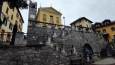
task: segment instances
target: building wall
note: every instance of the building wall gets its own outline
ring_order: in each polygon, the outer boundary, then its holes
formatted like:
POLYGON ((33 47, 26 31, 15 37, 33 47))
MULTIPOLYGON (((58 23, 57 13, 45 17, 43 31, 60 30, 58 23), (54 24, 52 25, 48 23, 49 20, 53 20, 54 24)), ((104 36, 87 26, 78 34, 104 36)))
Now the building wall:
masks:
POLYGON ((75 23, 75 26, 83 25, 81 26, 86 27, 91 28, 92 24, 89 22, 83 19, 83 20, 80 21, 82 22, 79 21, 75 23))
MULTIPOLYGON (((50 9, 44 10, 39 10, 38 13, 37 21, 46 22, 47 23, 51 23, 50 18, 50 16, 53 16, 53 20, 54 24, 62 25, 61 15, 57 13, 53 10, 49 8, 50 9), (46 14, 46 21, 43 21, 43 14, 46 14), (56 22, 56 17, 59 17, 59 23, 56 22), (47 12, 47 10, 48 10, 48 11, 47 12), (50 12, 49 13, 49 11, 50 11, 50 12)), ((42 24, 39 25, 42 27, 42 24)))
MULTIPOLYGON (((12 32, 13 31, 13 27, 16 21, 17 21, 18 24, 18 32, 21 32, 22 30, 23 23, 24 21, 22 20, 21 15, 19 14, 19 12, 16 7, 14 9, 12 9, 8 6, 7 2, 4 2, 2 8, 1 18, 3 23, 4 16, 6 18, 6 21, 7 22, 6 25, 4 23, 2 25, 0 31, 4 30, 5 32, 12 32), (11 27, 9 28, 10 25, 11 23, 11 27), (8 13, 5 12, 7 11, 8 13), (7 10, 8 10, 8 11, 7 10)), ((4 36, 4 41, 6 40, 6 35, 4 36)))
POLYGON ((103 26, 105 27, 96 28, 96 31, 100 31, 101 33, 105 34, 109 34, 109 42, 113 41, 111 40, 115 38, 114 37, 113 35, 115 35, 115 31, 113 31, 112 32, 111 27, 115 27, 115 24, 111 24, 113 25, 103 26), (101 30, 106 29, 106 33, 103 33, 103 31, 101 30))

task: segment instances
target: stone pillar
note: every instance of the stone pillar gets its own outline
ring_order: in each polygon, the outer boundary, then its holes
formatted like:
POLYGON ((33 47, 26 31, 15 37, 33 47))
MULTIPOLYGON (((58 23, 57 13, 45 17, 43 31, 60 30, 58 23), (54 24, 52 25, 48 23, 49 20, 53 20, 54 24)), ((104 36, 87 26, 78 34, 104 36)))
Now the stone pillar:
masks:
POLYGON ((91 32, 94 33, 93 29, 91 27, 91 32))
POLYGON ((54 32, 53 38, 57 37, 56 33, 54 32))
POLYGON ((84 27, 82 30, 84 33, 86 31, 84 27))
POLYGON ((62 51, 63 55, 65 55, 66 57, 67 54, 64 49, 63 47, 62 51))
POLYGON ((58 26, 56 24, 55 29, 58 29, 58 26))
POLYGON ((40 24, 38 23, 37 22, 35 26, 37 27, 40 27, 40 24))
POLYGON ((72 26, 72 30, 75 30, 75 28, 76 27, 72 26))
POLYGON ((76 26, 76 31, 78 31, 78 28, 76 26))
POLYGON ((59 51, 58 46, 56 46, 56 51, 59 51))
POLYGON ((51 28, 51 25, 48 25, 47 28, 51 28))
POLYGON ((87 54, 87 60, 89 63, 89 56, 87 54))
POLYGON ((92 32, 90 28, 89 27, 89 32, 92 32))
POLYGON ((75 46, 73 48, 73 53, 76 54, 77 54, 75 46))
POLYGON ((50 45, 51 43, 51 37, 48 37, 48 39, 47 44, 50 45))
POLYGON ((62 31, 62 37, 65 36, 65 31, 62 31))

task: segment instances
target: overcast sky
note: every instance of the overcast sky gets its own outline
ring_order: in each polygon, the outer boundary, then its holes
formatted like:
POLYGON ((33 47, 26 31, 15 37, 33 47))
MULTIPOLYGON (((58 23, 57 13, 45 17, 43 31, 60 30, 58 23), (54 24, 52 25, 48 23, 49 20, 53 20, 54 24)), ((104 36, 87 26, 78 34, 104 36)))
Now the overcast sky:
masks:
MULTIPOLYGON (((72 22, 81 17, 85 17, 94 22, 100 22, 104 20, 105 19, 109 19, 113 21, 114 19, 115 21, 115 0, 31 0, 37 2, 37 6, 39 9, 41 3, 41 7, 50 7, 51 3, 52 5, 52 7, 59 11, 59 9, 62 14, 62 23, 63 21, 63 15, 65 18, 65 24, 68 25, 72 22)), ((28 9, 24 9, 26 10, 21 10, 21 13, 25 23, 23 25, 23 32, 27 33, 28 16, 28 9)))

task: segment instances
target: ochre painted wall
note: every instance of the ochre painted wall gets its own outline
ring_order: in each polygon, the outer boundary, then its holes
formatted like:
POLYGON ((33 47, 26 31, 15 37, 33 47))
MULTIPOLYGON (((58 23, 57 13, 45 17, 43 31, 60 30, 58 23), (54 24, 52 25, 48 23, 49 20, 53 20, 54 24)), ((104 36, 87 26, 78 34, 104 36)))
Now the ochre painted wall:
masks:
MULTIPOLYGON (((2 8, 2 13, 10 18, 7 19, 14 25, 17 19, 18 25, 18 29, 21 33, 23 24, 22 22, 22 19, 16 8, 15 7, 13 12, 13 9, 10 9, 7 3, 8 2, 4 2, 2 8), (6 14, 6 12, 7 6, 9 10, 8 9, 8 14, 6 14), (13 20, 11 20, 11 16, 13 15, 13 20), (18 19, 16 16, 18 12, 18 19), (21 28, 20 30, 19 28, 19 24, 21 28), (21 20, 20 21, 20 19, 21 19, 21 20)), ((8 23, 8 25, 9 25, 9 24, 8 23)))
POLYGON ((91 28, 92 24, 89 22, 83 19, 83 20, 80 21, 82 22, 77 22, 76 21, 75 26, 83 25, 81 26, 86 27, 88 26, 88 28, 91 28))
MULTIPOLYGON (((6 32, 12 32, 13 31, 13 27, 16 21, 17 19, 18 25, 18 31, 21 32, 22 32, 23 21, 17 9, 18 8, 14 8, 14 12, 12 8, 11 10, 10 8, 7 3, 8 2, 4 2, 2 7, 1 20, 3 21, 4 16, 5 17, 9 17, 5 19, 7 19, 7 23, 6 27, 3 23, 0 29, 0 33, 1 35, 1 31, 4 30, 6 32), (10 23, 12 23, 13 26, 12 25, 12 30, 10 29, 9 28, 10 23), (6 11, 8 7, 8 13, 7 15, 6 11), (13 19, 11 19, 11 17, 13 14, 13 19), (17 16, 17 12, 18 14, 18 19, 17 16), (19 27, 20 24, 20 29, 19 27)), ((6 40, 7 35, 4 35, 4 37, 3 41, 7 41, 6 40)))
MULTIPOLYGON (((37 21, 46 22, 46 23, 50 23, 50 16, 54 16, 53 17, 54 24, 62 25, 61 14, 57 13, 56 11, 51 8, 47 9, 42 9, 38 10, 38 14, 37 21), (43 14, 46 14, 46 21, 43 21, 43 14), (59 19, 59 23, 56 22, 56 17, 60 18, 59 19)), ((42 27, 42 24, 39 25, 42 27)))
POLYGON ((112 32, 111 27, 115 27, 115 24, 112 24, 110 25, 98 28, 96 28, 96 31, 101 31, 101 33, 105 34, 109 34, 109 42, 111 42, 114 37, 112 36, 115 35, 115 31, 113 31, 112 32), (104 32, 101 30, 106 29, 106 33, 102 33, 104 32))

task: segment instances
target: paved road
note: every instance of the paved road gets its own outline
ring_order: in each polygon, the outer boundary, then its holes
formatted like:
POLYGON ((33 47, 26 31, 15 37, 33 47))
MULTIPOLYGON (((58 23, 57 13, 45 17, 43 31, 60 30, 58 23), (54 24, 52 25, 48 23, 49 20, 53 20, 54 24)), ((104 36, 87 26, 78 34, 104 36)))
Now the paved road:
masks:
POLYGON ((94 61, 96 62, 90 65, 115 65, 115 57, 108 57, 110 58, 106 58, 98 61, 94 61))

